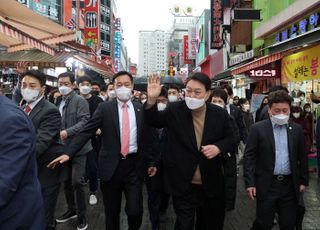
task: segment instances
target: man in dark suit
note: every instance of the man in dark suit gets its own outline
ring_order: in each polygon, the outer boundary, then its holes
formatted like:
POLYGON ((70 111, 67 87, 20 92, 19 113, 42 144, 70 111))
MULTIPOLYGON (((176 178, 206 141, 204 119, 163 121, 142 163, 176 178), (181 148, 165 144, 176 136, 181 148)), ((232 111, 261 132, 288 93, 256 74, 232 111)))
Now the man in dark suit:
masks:
POLYGON ((165 154, 163 159, 164 163, 165 186, 168 193, 172 194, 174 207, 177 218, 175 225, 175 230, 191 230, 194 226, 194 217, 196 212, 201 219, 197 218, 197 229, 202 230, 223 229, 225 210, 225 181, 222 157, 230 151, 234 141, 230 118, 226 111, 218 106, 206 103, 210 95, 210 90, 211 82, 208 76, 202 73, 197 73, 187 80, 185 101, 181 101, 169 104, 165 111, 158 113, 156 102, 157 98, 161 93, 160 77, 150 77, 148 84, 148 100, 145 106, 145 115, 148 123, 157 128, 166 127, 168 132, 167 149, 169 154, 165 154))
MULTIPOLYGON (((50 166, 54 167, 57 164, 68 161, 81 148, 83 144, 93 136, 100 127, 102 132, 101 137, 101 149, 99 155, 99 173, 101 181, 101 187, 105 209, 106 225, 106 230, 118 230, 120 227, 120 216, 122 192, 124 192, 126 199, 126 211, 128 218, 129 230, 137 230, 141 227, 143 210, 142 203, 142 184, 146 169, 146 162, 152 163, 151 155, 145 155, 151 151, 150 142, 150 135, 144 123, 142 104, 131 101, 133 86, 133 78, 131 74, 125 71, 119 71, 113 78, 117 100, 100 103, 93 116, 84 128, 72 141, 68 147, 66 154, 53 161, 50 166)), ((153 176, 156 172, 156 167, 148 167, 149 176, 153 176)))
POLYGON ((24 112, 15 105, 6 96, 0 96, 0 109, 1 113, 0 120, 1 133, 0 138, 0 229, 19 229, 32 230, 34 229, 45 230, 45 220, 43 207, 43 203, 41 197, 41 190, 39 182, 37 178, 36 153, 36 134, 32 123, 24 112))
POLYGON ((304 137, 302 128, 294 123, 288 122, 290 112, 291 98, 286 91, 281 90, 273 92, 269 96, 269 119, 257 123, 252 126, 246 146, 244 158, 244 173, 246 189, 249 196, 253 200, 257 198, 256 220, 253 225, 253 229, 262 230, 268 230, 272 228, 275 213, 278 212, 280 229, 294 229, 297 212, 298 200, 308 184, 307 157, 304 147, 304 137))
POLYGON ((46 167, 48 163, 64 152, 62 144, 59 141, 59 137, 61 121, 61 117, 58 108, 44 98, 46 78, 44 74, 37 70, 31 70, 26 72, 22 75, 21 90, 23 98, 26 102, 24 109, 32 121, 36 130, 37 136, 36 148, 38 168, 38 177, 41 185, 42 193, 46 216, 47 224, 47 230, 51 229, 55 229, 54 213, 56 205, 60 182, 60 168, 55 169, 53 170, 46 167))

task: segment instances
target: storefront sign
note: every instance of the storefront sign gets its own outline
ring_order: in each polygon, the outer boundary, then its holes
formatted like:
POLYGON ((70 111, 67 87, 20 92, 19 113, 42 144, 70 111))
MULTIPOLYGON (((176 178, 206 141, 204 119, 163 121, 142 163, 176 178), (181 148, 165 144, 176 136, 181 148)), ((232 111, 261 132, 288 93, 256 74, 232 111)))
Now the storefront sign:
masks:
POLYGON ((194 59, 192 60, 196 59, 197 45, 197 40, 196 27, 192 27, 188 29, 188 48, 189 46, 188 53, 188 59, 194 59))
POLYGON ((212 21, 211 28, 211 49, 218 49, 222 48, 223 44, 222 35, 222 27, 221 29, 222 21, 222 15, 223 17, 222 9, 222 1, 220 0, 211 0, 211 23, 212 21))
POLYGON ((121 69, 121 42, 122 38, 121 33, 121 22, 120 18, 116 18, 115 21, 115 30, 114 45, 115 45, 114 52, 114 64, 115 72, 119 72, 121 69))
POLYGON ((318 27, 320 22, 319 18, 319 14, 318 12, 314 12, 314 13, 303 19, 291 25, 285 29, 276 34, 275 39, 275 43, 277 43, 296 37, 297 35, 301 35, 305 33, 313 30, 318 27))
POLYGON ((183 48, 184 46, 183 53, 183 58, 184 64, 192 64, 192 60, 188 59, 189 46, 188 43, 189 45, 188 39, 188 35, 184 35, 183 38, 183 48))
POLYGON ((319 45, 312 48, 293 54, 282 59, 282 76, 284 80, 291 81, 302 81, 316 79, 320 78, 320 70, 319 66, 320 58, 320 45, 319 45))
POLYGON ((271 70, 255 69, 257 70, 251 70, 249 73, 251 74, 248 76, 253 77, 275 77, 276 75, 276 70, 271 70))
POLYGON ((85 0, 85 26, 84 30, 85 44, 94 49, 94 50, 98 50, 99 40, 99 30, 98 26, 99 16, 99 7, 98 0, 85 0))
POLYGON ((229 65, 230 66, 232 66, 242 62, 253 58, 254 56, 254 50, 249 50, 251 51, 248 51, 244 53, 236 55, 230 58, 229 65))

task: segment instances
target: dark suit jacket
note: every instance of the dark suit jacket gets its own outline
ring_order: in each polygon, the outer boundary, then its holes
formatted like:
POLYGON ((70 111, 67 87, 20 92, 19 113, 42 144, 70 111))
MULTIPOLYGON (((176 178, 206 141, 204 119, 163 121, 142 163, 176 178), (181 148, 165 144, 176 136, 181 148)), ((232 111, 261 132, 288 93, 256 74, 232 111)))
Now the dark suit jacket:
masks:
POLYGON ((64 153, 63 145, 59 142, 60 136, 61 116, 59 111, 57 107, 53 104, 43 98, 37 104, 32 110, 29 115, 29 116, 33 123, 36 130, 37 136, 36 148, 38 167, 38 175, 40 183, 42 188, 55 185, 60 182, 60 167, 53 170, 46 167, 48 163, 60 155, 64 153))
MULTIPOLYGON (((244 174, 246 187, 256 187, 257 191, 257 198, 264 199, 268 194, 268 190, 272 183, 275 164, 275 143, 272 124, 269 118, 254 124, 251 128, 246 146, 244 157, 244 174)), ((294 123, 289 122, 287 131, 288 135, 288 143, 290 164, 295 190, 298 197, 299 193, 298 189, 300 185, 308 185, 307 159, 307 155, 304 148, 304 135, 301 126, 294 123)))
POLYGON ((0 96, 0 109, 1 113, 0 118, 0 193, 0 229, 20 229, 29 230, 37 229, 41 230, 45 229, 45 223, 43 206, 40 185, 37 177, 36 154, 36 137, 34 128, 31 121, 25 113, 4 96, 0 96))
MULTIPOLYGON (((159 128, 166 127, 168 132, 167 145, 167 153, 163 157, 165 180, 165 187, 167 192, 175 196, 180 196, 185 194, 190 185, 195 172, 196 167, 199 163, 201 173, 203 186, 208 197, 224 196, 225 188, 224 168, 223 167, 222 157, 218 156, 210 160, 205 157, 199 150, 197 146, 191 110, 189 110, 184 101, 180 102, 170 103, 165 111, 159 113, 156 105, 149 109, 145 109, 145 115, 148 123, 152 126, 159 128)), ((220 149, 223 155, 233 150, 234 137, 232 128, 231 119, 226 110, 211 104, 207 104, 207 109, 205 119, 202 141, 202 145, 214 144, 220 149)))
MULTIPOLYGON (((102 132, 101 139, 101 148, 99 154, 99 167, 101 180, 106 181, 110 180, 118 165, 120 158, 121 145, 120 141, 121 137, 120 136, 119 117, 117 100, 100 103, 93 116, 85 126, 83 130, 76 135, 66 150, 68 155, 72 156, 81 148, 83 144, 93 136, 98 128, 100 128, 102 132)), ((143 111, 142 105, 140 103, 132 102, 134 106, 137 126, 137 140, 138 148, 136 160, 136 168, 141 179, 143 178, 146 168, 146 163, 149 162, 149 163, 153 162, 152 149, 151 143, 152 137, 150 134, 150 129, 144 124, 143 111)))
POLYGON ((240 109, 234 105, 230 105, 230 114, 235 120, 238 127, 239 132, 240 136, 240 140, 244 141, 245 143, 248 135, 244 121, 242 113, 240 109))

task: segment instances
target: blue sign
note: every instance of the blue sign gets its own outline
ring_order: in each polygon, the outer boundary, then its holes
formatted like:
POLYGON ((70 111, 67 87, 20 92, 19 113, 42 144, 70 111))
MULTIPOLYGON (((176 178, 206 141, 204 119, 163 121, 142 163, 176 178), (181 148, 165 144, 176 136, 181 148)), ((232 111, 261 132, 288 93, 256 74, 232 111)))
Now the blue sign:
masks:
POLYGON ((285 30, 281 31, 275 35, 275 42, 278 43, 297 36, 313 30, 318 27, 319 23, 319 16, 318 12, 316 12, 312 14, 307 18, 305 18, 296 23, 291 25, 289 29, 287 27, 285 30))

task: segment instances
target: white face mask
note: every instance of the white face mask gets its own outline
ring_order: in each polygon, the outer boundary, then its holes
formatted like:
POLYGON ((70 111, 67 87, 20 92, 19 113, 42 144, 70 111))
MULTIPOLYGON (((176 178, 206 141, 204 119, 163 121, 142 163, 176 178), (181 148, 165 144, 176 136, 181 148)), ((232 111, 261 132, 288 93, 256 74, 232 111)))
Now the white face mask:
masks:
POLYGON ((170 102, 174 102, 178 101, 178 97, 174 95, 172 95, 168 96, 169 103, 170 102))
POLYGON ((300 113, 293 113, 293 115, 292 113, 293 117, 295 117, 297 120, 300 116, 300 113))
POLYGON ((146 103, 147 99, 143 99, 142 101, 141 99, 141 103, 144 104, 146 103))
POLYGON ((116 98, 116 95, 115 90, 112 90, 108 92, 108 97, 114 99, 112 98, 116 98))
POLYGON ((224 105, 217 103, 211 103, 218 106, 222 108, 224 108, 224 105))
POLYGON ((158 111, 164 111, 166 109, 167 105, 165 103, 161 103, 161 102, 157 104, 158 111))
POLYGON ((230 105, 233 104, 234 100, 231 98, 230 97, 229 102, 230 105))
POLYGON ((280 114, 276 115, 272 115, 270 118, 272 122, 278 125, 284 125, 288 123, 289 117, 288 115, 283 114, 280 114))
POLYGON ((305 111, 309 113, 310 111, 311 113, 311 109, 310 108, 306 108, 305 111))
POLYGON ((124 102, 128 101, 131 97, 132 91, 132 89, 122 86, 122 87, 115 89, 115 91, 116 95, 119 100, 124 102))
POLYGON ((193 98, 189 97, 185 97, 185 101, 187 106, 190 110, 194 110, 199 108, 203 106, 205 102, 204 98, 202 99, 193 98))
POLYGON ((90 86, 81 86, 80 88, 79 86, 80 93, 86 95, 90 93, 92 89, 91 88, 90 86))
POLYGON ((72 88, 65 86, 61 86, 60 88, 59 86, 59 91, 61 95, 65 95, 64 96, 69 94, 72 90, 72 88))
POLYGON ((21 93, 23 97, 23 98, 27 103, 31 103, 35 101, 39 98, 40 94, 41 93, 37 90, 35 90, 27 88, 25 89, 21 89, 21 93))
POLYGON ((244 104, 243 106, 245 112, 246 110, 246 112, 250 110, 250 105, 249 104, 244 104))

